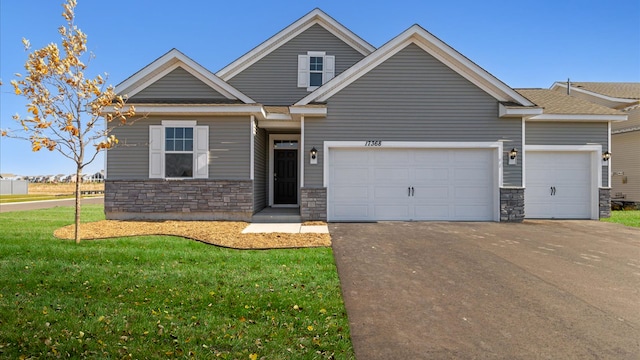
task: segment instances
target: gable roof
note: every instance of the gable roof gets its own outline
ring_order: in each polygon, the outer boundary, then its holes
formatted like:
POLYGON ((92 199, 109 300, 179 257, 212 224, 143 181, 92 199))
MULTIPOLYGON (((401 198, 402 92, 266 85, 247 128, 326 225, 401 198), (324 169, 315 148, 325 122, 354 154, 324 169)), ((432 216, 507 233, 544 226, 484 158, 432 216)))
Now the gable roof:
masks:
MULTIPOLYGON (((608 97, 622 99, 640 99, 640 82, 570 82, 572 90, 584 90, 584 91, 608 97)), ((557 82, 553 84, 552 89, 556 89, 560 87, 566 88, 566 83, 562 82, 557 82)))
POLYGON ((526 107, 535 106, 530 101, 479 66, 418 25, 414 25, 382 46, 347 70, 326 83, 299 101, 294 105, 304 105, 314 102, 323 102, 403 49, 410 44, 415 44, 453 70, 501 102, 515 103, 526 107))
POLYGON ((254 103, 256 102, 202 66, 174 48, 139 71, 116 86, 115 93, 126 95, 130 98, 180 66, 182 68, 207 85, 230 100, 238 100, 245 103, 254 103))
POLYGON ((215 74, 225 81, 229 80, 250 66, 280 47, 287 42, 312 26, 318 24, 353 48, 357 51, 366 56, 373 52, 376 49, 370 44, 342 25, 321 10, 316 8, 253 49, 219 71, 215 74))
POLYGON ((531 120, 571 120, 578 121, 597 120, 601 121, 606 120, 618 121, 627 119, 627 115, 624 112, 591 102, 587 100, 550 89, 516 89, 516 91, 530 100, 537 105, 543 107, 543 114, 531 118, 531 120))

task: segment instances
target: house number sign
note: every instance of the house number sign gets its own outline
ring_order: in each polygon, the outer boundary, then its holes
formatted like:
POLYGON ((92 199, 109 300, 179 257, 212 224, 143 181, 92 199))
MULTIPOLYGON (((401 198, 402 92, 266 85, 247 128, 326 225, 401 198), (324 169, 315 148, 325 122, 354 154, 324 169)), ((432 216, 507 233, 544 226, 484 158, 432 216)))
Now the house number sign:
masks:
POLYGON ((377 147, 382 146, 382 141, 376 140, 372 140, 370 141, 365 141, 365 147, 377 147))

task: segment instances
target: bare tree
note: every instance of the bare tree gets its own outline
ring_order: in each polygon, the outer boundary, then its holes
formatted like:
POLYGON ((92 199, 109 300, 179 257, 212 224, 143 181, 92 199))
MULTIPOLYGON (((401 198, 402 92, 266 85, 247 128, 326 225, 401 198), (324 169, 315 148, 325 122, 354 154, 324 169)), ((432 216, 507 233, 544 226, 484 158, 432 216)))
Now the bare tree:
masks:
MULTIPOLYGON (((109 149, 117 145, 118 139, 110 133, 114 126, 126 124, 127 120, 136 114, 133 106, 126 107, 124 99, 116 94, 113 86, 107 86, 105 82, 107 75, 90 78, 85 77, 85 71, 93 55, 87 52, 87 36, 74 24, 76 0, 67 0, 62 5, 64 9, 62 15, 67 24, 57 29, 61 37, 61 50, 56 43, 51 43, 42 48, 31 52, 25 64, 26 75, 16 74, 17 80, 11 81, 16 95, 23 96, 27 99, 27 118, 16 114, 12 117, 22 128, 1 130, 0 135, 30 141, 34 152, 43 149, 56 151, 76 163, 75 210, 75 242, 80 243, 79 227, 80 219, 81 197, 80 186, 83 168, 93 162, 100 151, 109 149)), ((26 52, 30 50, 29 40, 23 39, 26 52)))

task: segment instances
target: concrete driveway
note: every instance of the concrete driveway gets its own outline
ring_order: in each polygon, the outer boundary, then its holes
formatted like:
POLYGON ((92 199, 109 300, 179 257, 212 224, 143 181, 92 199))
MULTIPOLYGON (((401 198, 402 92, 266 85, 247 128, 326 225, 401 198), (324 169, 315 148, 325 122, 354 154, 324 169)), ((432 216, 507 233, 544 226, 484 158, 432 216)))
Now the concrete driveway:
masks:
MULTIPOLYGON (((57 207, 58 206, 75 206, 75 199, 64 199, 60 200, 55 200, 35 201, 16 203, 12 203, 0 204, 0 213, 6 212, 19 211, 33 210, 57 207)), ((91 204, 104 204, 104 197, 92 197, 82 199, 82 205, 91 204)))
POLYGON ((593 221, 527 221, 523 224, 485 223, 398 222, 350 224, 344 223, 330 224, 334 251, 357 359, 640 359, 640 229, 593 221))

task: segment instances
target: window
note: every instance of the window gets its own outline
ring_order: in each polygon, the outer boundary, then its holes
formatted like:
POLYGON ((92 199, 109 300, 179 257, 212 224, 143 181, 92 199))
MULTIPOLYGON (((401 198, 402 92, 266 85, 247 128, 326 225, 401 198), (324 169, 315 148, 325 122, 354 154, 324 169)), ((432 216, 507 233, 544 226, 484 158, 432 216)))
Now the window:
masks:
POLYGON ((150 125, 149 164, 149 178, 181 179, 196 178, 208 178, 208 126, 197 126, 195 121, 163 121, 163 125, 150 125))
POLYGON ((325 83, 334 77, 335 71, 335 56, 325 54, 325 52, 311 51, 304 55, 298 55, 298 87, 305 87, 309 91, 313 90, 325 83))
POLYGON ((193 177, 193 128, 171 127, 165 127, 165 178, 189 178, 193 177))

